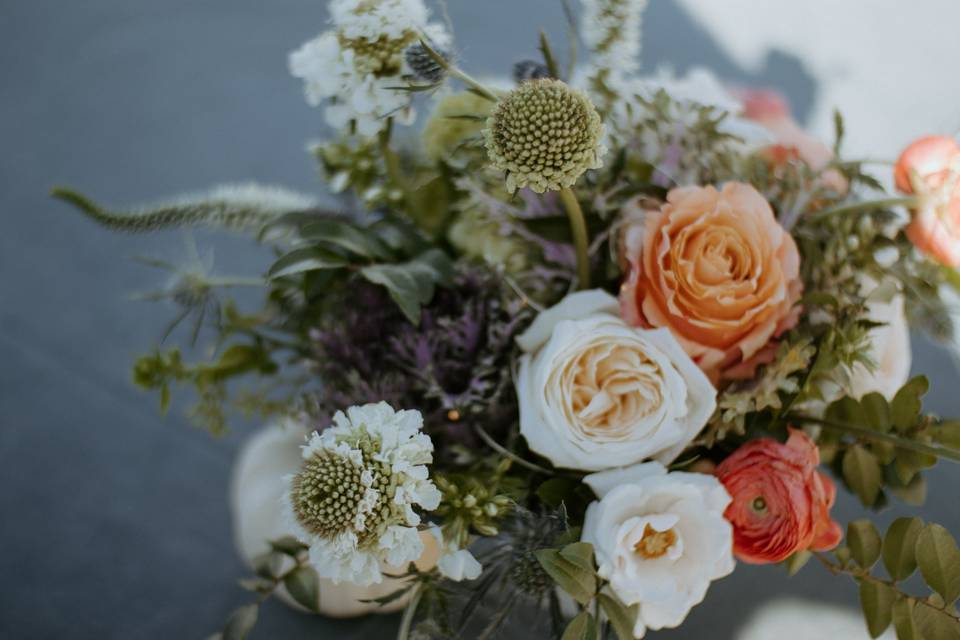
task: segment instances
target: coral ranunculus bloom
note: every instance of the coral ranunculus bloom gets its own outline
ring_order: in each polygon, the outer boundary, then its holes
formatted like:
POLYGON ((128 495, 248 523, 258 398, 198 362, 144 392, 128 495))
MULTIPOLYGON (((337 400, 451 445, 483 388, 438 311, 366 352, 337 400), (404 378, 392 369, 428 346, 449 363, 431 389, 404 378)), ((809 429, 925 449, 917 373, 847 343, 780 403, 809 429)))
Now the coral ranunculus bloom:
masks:
POLYGON ((917 194, 919 201, 913 212, 912 220, 906 229, 907 236, 918 249, 940 263, 952 267, 960 267, 960 146, 954 139, 942 136, 928 136, 917 140, 906 148, 899 158, 894 169, 894 177, 897 188, 904 193, 917 194))
POLYGON ((625 321, 634 326, 669 328, 687 352, 713 380, 751 377, 757 364, 772 360, 776 337, 797 323, 799 309, 796 305, 803 290, 799 275, 800 257, 795 242, 776 219, 768 202, 750 185, 730 181, 719 191, 712 186, 673 188, 658 211, 630 205, 624 210, 623 257, 629 266, 627 278, 621 288, 621 311, 625 321))
POLYGON ((806 550, 823 551, 835 548, 843 536, 840 526, 830 518, 830 510, 835 500, 836 490, 832 480, 818 471, 819 452, 814 442, 802 431, 790 429, 790 436, 785 444, 769 438, 754 440, 743 445, 716 468, 716 475, 734 499, 724 514, 734 527, 734 552, 737 558, 746 563, 763 564, 780 562, 797 552, 806 550))

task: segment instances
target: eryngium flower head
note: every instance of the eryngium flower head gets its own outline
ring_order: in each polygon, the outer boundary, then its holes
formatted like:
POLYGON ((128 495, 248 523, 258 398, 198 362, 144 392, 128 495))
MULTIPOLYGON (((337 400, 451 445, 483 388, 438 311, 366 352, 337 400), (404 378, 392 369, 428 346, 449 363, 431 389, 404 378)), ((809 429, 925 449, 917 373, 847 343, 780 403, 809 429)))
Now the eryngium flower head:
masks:
POLYGON ((421 433, 422 419, 418 411, 397 411, 382 402, 351 408, 334 416, 333 425, 319 434, 314 433, 302 453, 304 461, 300 471, 290 478, 286 500, 288 513, 298 537, 310 546, 310 561, 321 577, 367 585, 382 582, 381 563, 398 566, 417 559, 422 553, 423 546, 416 528, 421 520, 412 505, 431 511, 439 505, 440 493, 429 479, 426 465, 432 462, 433 445, 429 437, 421 433))
POLYGON ((607 151, 602 144, 603 128, 599 115, 587 95, 557 80, 543 79, 524 82, 499 102, 484 131, 486 145, 490 159, 495 167, 506 172, 507 188, 510 193, 527 186, 537 193, 571 187, 586 170, 602 167, 601 157, 607 151))
POLYGON ((545 79, 550 77, 549 70, 545 64, 532 60, 522 60, 514 64, 513 69, 513 78, 516 85, 529 80, 545 79))
MULTIPOLYGON (((424 83, 432 85, 441 83, 446 78, 446 69, 434 58, 423 44, 418 42, 413 44, 406 49, 404 54, 405 60, 415 80, 424 83)), ((445 60, 449 57, 442 51, 435 51, 445 60)))

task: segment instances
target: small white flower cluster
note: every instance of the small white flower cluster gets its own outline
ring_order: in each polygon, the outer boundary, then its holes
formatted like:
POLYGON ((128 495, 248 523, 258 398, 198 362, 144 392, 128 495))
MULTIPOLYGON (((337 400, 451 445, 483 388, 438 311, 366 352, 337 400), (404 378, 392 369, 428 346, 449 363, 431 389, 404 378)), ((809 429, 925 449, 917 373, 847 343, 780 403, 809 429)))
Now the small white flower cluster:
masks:
POLYGON ((320 576, 337 581, 347 581, 364 586, 382 581, 381 562, 396 567, 417 559, 424 551, 417 529, 421 519, 412 505, 428 510, 437 509, 441 494, 429 479, 427 465, 432 462, 433 445, 429 437, 421 432, 422 416, 418 411, 397 411, 382 402, 351 408, 334 416, 333 425, 319 434, 313 434, 302 451, 303 464, 299 473, 290 477, 286 500, 286 511, 297 537, 309 545, 310 561, 320 576))
POLYGON ((330 4, 332 29, 305 43, 289 56, 290 73, 304 81, 307 101, 314 107, 326 102, 325 116, 329 125, 339 130, 346 129, 352 121, 361 135, 374 136, 385 127, 388 117, 401 124, 411 124, 415 118, 410 92, 397 88, 405 85, 404 76, 409 73, 404 58, 404 50, 424 36, 438 48, 448 47, 450 38, 441 24, 430 23, 427 9, 422 0, 334 0, 330 4))
POLYGON ((610 76, 609 80, 615 82, 636 72, 639 67, 642 16, 649 0, 583 0, 582 35, 584 42, 592 53, 592 64, 596 69, 609 70, 610 76))

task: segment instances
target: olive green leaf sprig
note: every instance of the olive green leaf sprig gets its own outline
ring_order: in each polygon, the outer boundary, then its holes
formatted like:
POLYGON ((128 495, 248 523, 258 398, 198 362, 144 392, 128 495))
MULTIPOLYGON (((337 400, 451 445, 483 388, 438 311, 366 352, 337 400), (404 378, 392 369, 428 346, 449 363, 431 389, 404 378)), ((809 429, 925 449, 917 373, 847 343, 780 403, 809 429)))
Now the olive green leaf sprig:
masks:
POLYGON ((846 546, 838 548, 833 554, 819 553, 814 554, 826 568, 836 575, 849 575, 858 584, 862 610, 871 637, 877 638, 893 625, 898 640, 960 640, 960 617, 954 605, 960 594, 960 552, 954 539, 944 527, 933 523, 925 524, 918 518, 901 517, 893 521, 883 537, 870 520, 862 519, 850 523, 847 530, 846 546), (903 590, 902 585, 918 570, 930 592, 926 595, 916 595, 903 590), (875 567, 881 559, 887 576, 880 575, 875 567))

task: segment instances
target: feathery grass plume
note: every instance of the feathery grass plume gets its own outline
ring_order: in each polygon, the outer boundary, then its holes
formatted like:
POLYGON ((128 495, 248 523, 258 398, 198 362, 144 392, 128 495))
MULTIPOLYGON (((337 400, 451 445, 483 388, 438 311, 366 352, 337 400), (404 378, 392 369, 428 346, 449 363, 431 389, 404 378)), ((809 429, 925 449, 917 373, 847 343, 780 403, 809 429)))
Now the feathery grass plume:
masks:
POLYGON ((116 231, 132 233, 142 233, 194 226, 232 229, 238 231, 256 231, 283 214, 317 208, 317 201, 311 197, 283 188, 251 183, 218 187, 206 193, 183 197, 164 203, 117 211, 108 210, 80 193, 66 187, 54 187, 50 195, 73 205, 88 217, 103 226, 116 231))
POLYGON ((648 0, 583 0, 584 13, 581 22, 581 35, 591 54, 589 77, 591 90, 602 99, 603 110, 607 111, 614 99, 618 96, 620 82, 640 69, 641 21, 648 0))

